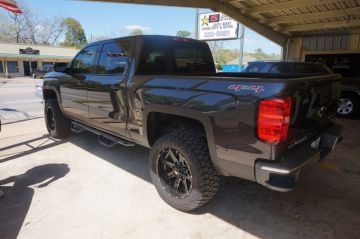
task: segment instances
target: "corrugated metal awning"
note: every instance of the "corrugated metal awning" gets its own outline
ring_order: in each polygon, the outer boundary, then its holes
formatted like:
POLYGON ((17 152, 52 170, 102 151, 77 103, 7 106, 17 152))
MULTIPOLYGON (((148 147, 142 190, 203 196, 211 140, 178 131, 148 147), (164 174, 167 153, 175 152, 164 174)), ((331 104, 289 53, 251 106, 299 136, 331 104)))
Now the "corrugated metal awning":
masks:
POLYGON ((209 8, 215 11, 220 11, 237 20, 241 23, 279 44, 283 46, 289 36, 297 36, 327 34, 339 34, 356 32, 360 32, 360 0, 195 0, 105 0, 87 0, 93 1, 131 3, 176 6, 203 8, 209 8))
POLYGON ((73 57, 65 56, 45 55, 26 54, 10 54, 0 53, 0 60, 2 57, 2 59, 6 58, 13 59, 27 59, 31 60, 36 59, 52 59, 67 60, 71 60, 72 58, 73 57))

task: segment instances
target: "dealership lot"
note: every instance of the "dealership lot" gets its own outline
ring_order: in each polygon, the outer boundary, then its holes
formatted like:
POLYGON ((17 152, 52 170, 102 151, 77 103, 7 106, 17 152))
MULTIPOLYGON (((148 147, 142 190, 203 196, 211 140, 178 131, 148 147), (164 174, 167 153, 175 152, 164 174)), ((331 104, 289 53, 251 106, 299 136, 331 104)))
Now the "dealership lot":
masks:
POLYGON ((96 136, 89 133, 73 134, 67 141, 59 141, 48 138, 43 118, 4 125, 0 137, 0 183, 7 195, 0 200, 0 238, 88 238, 170 238, 339 238, 360 238, 360 229, 354 222, 360 221, 360 209, 358 201, 360 197, 360 163, 358 159, 360 152, 360 126, 358 120, 337 120, 345 126, 344 139, 319 167, 314 168, 306 174, 295 191, 288 193, 274 192, 254 183, 238 179, 225 178, 219 193, 210 204, 192 213, 182 213, 171 208, 160 199, 150 181, 147 166, 147 158, 148 150, 139 146, 127 148, 119 146, 108 149, 98 144, 96 136))

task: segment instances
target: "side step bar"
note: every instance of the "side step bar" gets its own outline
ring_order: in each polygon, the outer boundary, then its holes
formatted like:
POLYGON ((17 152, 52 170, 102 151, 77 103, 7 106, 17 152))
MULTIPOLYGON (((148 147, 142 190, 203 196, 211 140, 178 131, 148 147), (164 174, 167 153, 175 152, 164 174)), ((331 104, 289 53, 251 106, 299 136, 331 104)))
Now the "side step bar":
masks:
POLYGON ((71 130, 76 133, 80 133, 84 131, 85 130, 93 133, 97 135, 98 135, 98 137, 99 143, 107 147, 112 147, 118 144, 125 146, 132 146, 136 145, 134 143, 121 138, 116 137, 106 133, 100 131, 91 127, 85 125, 78 122, 73 121, 71 124, 71 130))

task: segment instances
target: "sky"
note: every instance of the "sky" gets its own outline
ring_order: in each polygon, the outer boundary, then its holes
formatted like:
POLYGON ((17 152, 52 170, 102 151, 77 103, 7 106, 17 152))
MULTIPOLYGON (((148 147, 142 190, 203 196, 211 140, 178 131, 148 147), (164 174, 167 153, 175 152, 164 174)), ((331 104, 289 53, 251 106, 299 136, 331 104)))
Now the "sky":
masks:
MULTIPOLYGON (((191 8, 171 7, 144 5, 111 3, 91 2, 82 1, 60 0, 18 0, 28 6, 37 14, 41 17, 48 18, 56 16, 72 17, 78 20, 82 25, 88 39, 92 36, 107 36, 128 31, 134 28, 142 28, 145 34, 152 34, 175 35, 178 30, 186 30, 194 34, 195 9, 191 8)), ((280 54, 281 48, 276 44, 256 33, 247 27, 245 31, 244 51, 252 52, 257 48, 262 48, 264 52, 271 53, 280 54)), ((225 42, 224 47, 230 49, 239 48, 239 40, 231 40, 225 42)), ((201 9, 200 12, 208 12, 208 9, 201 9)))

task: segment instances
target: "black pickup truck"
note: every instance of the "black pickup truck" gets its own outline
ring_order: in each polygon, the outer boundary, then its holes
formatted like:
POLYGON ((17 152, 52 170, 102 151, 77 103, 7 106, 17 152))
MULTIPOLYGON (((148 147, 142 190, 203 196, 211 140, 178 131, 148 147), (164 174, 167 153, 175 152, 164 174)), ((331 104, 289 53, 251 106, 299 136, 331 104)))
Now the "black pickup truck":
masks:
POLYGON ((216 73, 209 46, 204 42, 184 38, 164 36, 134 36, 91 43, 79 52, 69 65, 54 65, 54 71, 44 76, 43 93, 45 104, 45 122, 50 135, 55 138, 63 138, 69 135, 71 130, 77 132, 88 130, 98 135, 100 143, 109 147, 118 144, 125 146, 142 145, 151 149, 149 157, 150 176, 159 194, 168 204, 182 211, 194 210, 208 202, 215 194, 218 189, 220 176, 233 176, 253 181, 277 191, 289 191, 295 187, 300 172, 307 163, 319 161, 341 140, 341 126, 334 123, 340 90, 340 76, 326 73, 306 74, 216 73))

